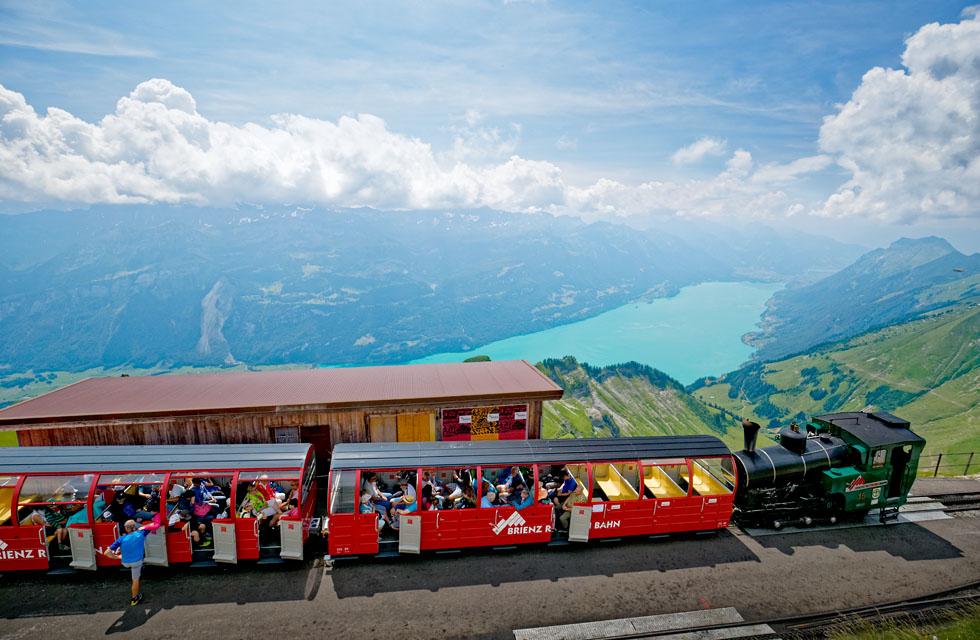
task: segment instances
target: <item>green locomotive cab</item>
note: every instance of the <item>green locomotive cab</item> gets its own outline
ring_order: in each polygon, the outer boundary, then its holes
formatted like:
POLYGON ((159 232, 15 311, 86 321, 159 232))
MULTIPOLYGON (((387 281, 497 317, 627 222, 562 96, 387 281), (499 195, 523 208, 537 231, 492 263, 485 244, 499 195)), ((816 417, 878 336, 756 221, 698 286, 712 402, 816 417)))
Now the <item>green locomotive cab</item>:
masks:
POLYGON ((814 417, 807 430, 839 438, 851 446, 850 466, 837 467, 823 471, 822 485, 826 493, 843 513, 853 516, 860 516, 872 509, 881 509, 881 521, 897 517, 898 507, 905 503, 915 479, 920 455, 926 441, 911 431, 909 422, 885 412, 867 413, 854 412, 833 414, 814 417))

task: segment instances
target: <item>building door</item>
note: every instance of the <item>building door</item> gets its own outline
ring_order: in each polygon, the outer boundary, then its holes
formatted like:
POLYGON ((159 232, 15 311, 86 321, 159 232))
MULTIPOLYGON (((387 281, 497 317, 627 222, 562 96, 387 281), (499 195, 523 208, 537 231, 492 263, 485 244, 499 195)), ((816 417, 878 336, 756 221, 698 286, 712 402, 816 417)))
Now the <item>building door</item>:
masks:
POLYGON ((435 418, 434 414, 428 413, 419 413, 415 414, 399 414, 397 417, 397 438, 399 442, 423 442, 435 440, 435 418))
POLYGON ((395 416, 372 416, 370 419, 370 438, 371 442, 395 442, 399 440, 398 435, 397 423, 395 416))
POLYGON ((332 444, 329 426, 303 426, 301 434, 301 441, 313 445, 315 451, 318 469, 328 470, 332 451, 332 444))

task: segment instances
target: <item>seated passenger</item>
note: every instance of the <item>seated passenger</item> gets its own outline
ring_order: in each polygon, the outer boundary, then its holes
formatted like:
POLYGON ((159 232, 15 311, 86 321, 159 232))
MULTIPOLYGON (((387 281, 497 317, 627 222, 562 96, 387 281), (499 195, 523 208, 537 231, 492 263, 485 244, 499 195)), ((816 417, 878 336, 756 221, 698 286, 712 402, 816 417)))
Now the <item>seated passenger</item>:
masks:
POLYGON ((487 493, 482 496, 480 503, 480 508, 496 508, 500 506, 497 496, 497 492, 490 488, 487 493))
POLYGON ((414 496, 410 495, 404 495, 402 504, 396 505, 395 510, 391 524, 391 528, 396 531, 399 530, 400 524, 400 516, 407 515, 416 511, 417 507, 414 496))
POLYGON ((431 484, 426 484, 422 487, 420 503, 422 511, 430 511, 439 509, 439 503, 434 494, 433 488, 431 484))
POLYGON ((170 504, 176 504, 179 499, 187 489, 182 479, 177 479, 171 488, 166 501, 170 504))
MULTIPOLYGON (((68 525, 77 524, 86 524, 89 522, 88 511, 85 505, 80 505, 80 508, 71 515, 68 519, 68 525)), ((104 510, 106 505, 101 495, 96 495, 93 506, 93 512, 96 514, 101 514, 104 510)))
POLYGON ((512 503, 516 510, 521 510, 533 504, 534 503, 533 499, 528 490, 527 487, 522 487, 519 499, 512 503))
POLYGON ((562 512, 559 519, 561 524, 561 528, 565 529, 569 528, 570 521, 572 514, 572 510, 576 504, 585 503, 587 499, 584 493, 584 488, 577 484, 571 495, 564 501, 562 508, 562 512))
POLYGON ((515 506, 523 501, 522 493, 526 493, 527 488, 521 480, 515 480, 509 489, 509 493, 507 493, 505 497, 502 493, 502 498, 508 506, 515 506))
POLYGON ((458 498, 455 499, 455 503, 453 508, 460 509, 467 509, 476 508, 477 504, 475 491, 471 485, 468 484, 462 487, 461 494, 458 498))
POLYGON ((112 521, 116 523, 121 535, 124 535, 123 525, 128 518, 125 512, 126 500, 127 495, 123 490, 119 489, 114 492, 113 499, 106 509, 110 515, 112 521))
POLYGON ((507 483, 506 482, 510 476, 511 472, 510 468, 504 468, 498 475, 495 479, 493 483, 496 487, 497 486, 507 483))
POLYGON ((67 524, 68 516, 62 505, 58 504, 46 506, 44 510, 44 517, 49 528, 54 530, 55 538, 60 550, 66 551, 70 548, 66 543, 68 535, 67 524))
POLYGON ((284 518, 285 517, 289 517, 294 518, 300 516, 298 498, 293 498, 289 499, 288 505, 290 508, 286 512, 282 514, 284 518))
POLYGON ((561 508, 564 504, 568 497, 572 495, 577 485, 576 481, 567 467, 563 467, 561 473, 563 481, 562 485, 556 489, 552 497, 555 506, 561 508))
POLYGON ((259 514, 260 517, 272 519, 267 523, 273 528, 277 526, 282 513, 276 500, 267 500, 258 483, 254 480, 249 486, 246 496, 246 499, 250 501, 252 509, 259 514))
POLYGON ((526 485, 526 483, 520 469, 516 467, 511 467, 510 472, 507 477, 507 481, 502 484, 497 486, 497 489, 502 493, 515 493, 514 484, 519 482, 522 485, 526 485))
POLYGON ((412 484, 407 476, 403 476, 399 478, 398 482, 400 489, 400 494, 393 495, 391 501, 392 511, 401 504, 408 504, 409 502, 406 498, 411 497, 414 503, 417 494, 415 488, 412 484))
POLYGON ((211 545, 212 541, 211 537, 206 535, 206 528, 204 524, 199 522, 196 527, 192 526, 192 515, 190 511, 185 509, 179 510, 175 508, 168 521, 168 532, 178 532, 188 527, 193 527, 190 530, 190 536, 193 543, 198 544, 202 547, 207 547, 211 545))
POLYGON ((375 509, 383 518, 387 523, 389 520, 389 514, 392 504, 390 500, 391 494, 381 492, 378 486, 377 473, 368 471, 362 483, 362 491, 370 492, 373 505, 375 509))
POLYGON ((368 492, 364 492, 366 493, 361 494, 359 505, 359 514, 366 515, 371 514, 376 512, 371 504, 371 494, 368 492))

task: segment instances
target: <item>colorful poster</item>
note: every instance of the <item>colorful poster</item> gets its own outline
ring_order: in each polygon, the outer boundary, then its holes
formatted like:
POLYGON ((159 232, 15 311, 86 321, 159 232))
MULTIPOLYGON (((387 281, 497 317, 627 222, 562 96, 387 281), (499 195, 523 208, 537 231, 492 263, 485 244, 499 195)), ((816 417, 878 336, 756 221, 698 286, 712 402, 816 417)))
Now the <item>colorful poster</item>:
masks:
POLYGON ((471 424, 471 409, 442 409, 442 440, 447 441, 467 441, 471 439, 471 434, 470 430, 471 424))
POLYGON ((528 410, 526 405, 486 407, 442 410, 442 439, 446 441, 475 440, 493 440, 526 439, 528 410))
POLYGON ((471 439, 475 441, 478 440, 498 440, 498 422, 489 420, 492 414, 496 418, 496 408, 483 407, 472 409, 471 439))

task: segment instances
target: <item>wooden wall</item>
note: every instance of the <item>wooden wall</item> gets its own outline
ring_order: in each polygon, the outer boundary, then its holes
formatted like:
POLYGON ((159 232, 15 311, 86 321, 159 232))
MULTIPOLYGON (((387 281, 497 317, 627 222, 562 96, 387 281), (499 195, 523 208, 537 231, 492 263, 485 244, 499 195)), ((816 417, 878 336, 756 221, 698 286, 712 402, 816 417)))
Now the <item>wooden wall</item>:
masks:
MULTIPOLYGON (((376 407, 346 411, 282 411, 259 413, 245 413, 90 421, 52 425, 36 425, 16 431, 20 446, 67 446, 262 443, 275 442, 275 427, 299 427, 300 441, 314 443, 321 471, 325 469, 334 444, 345 442, 365 442, 370 440, 370 416, 396 416, 403 413, 435 413, 441 408, 492 406, 503 404, 528 404, 528 438, 541 438, 542 402, 518 399, 486 400, 444 404, 439 407, 404 406, 376 407)), ((437 439, 442 431, 438 422, 436 427, 437 439)))

